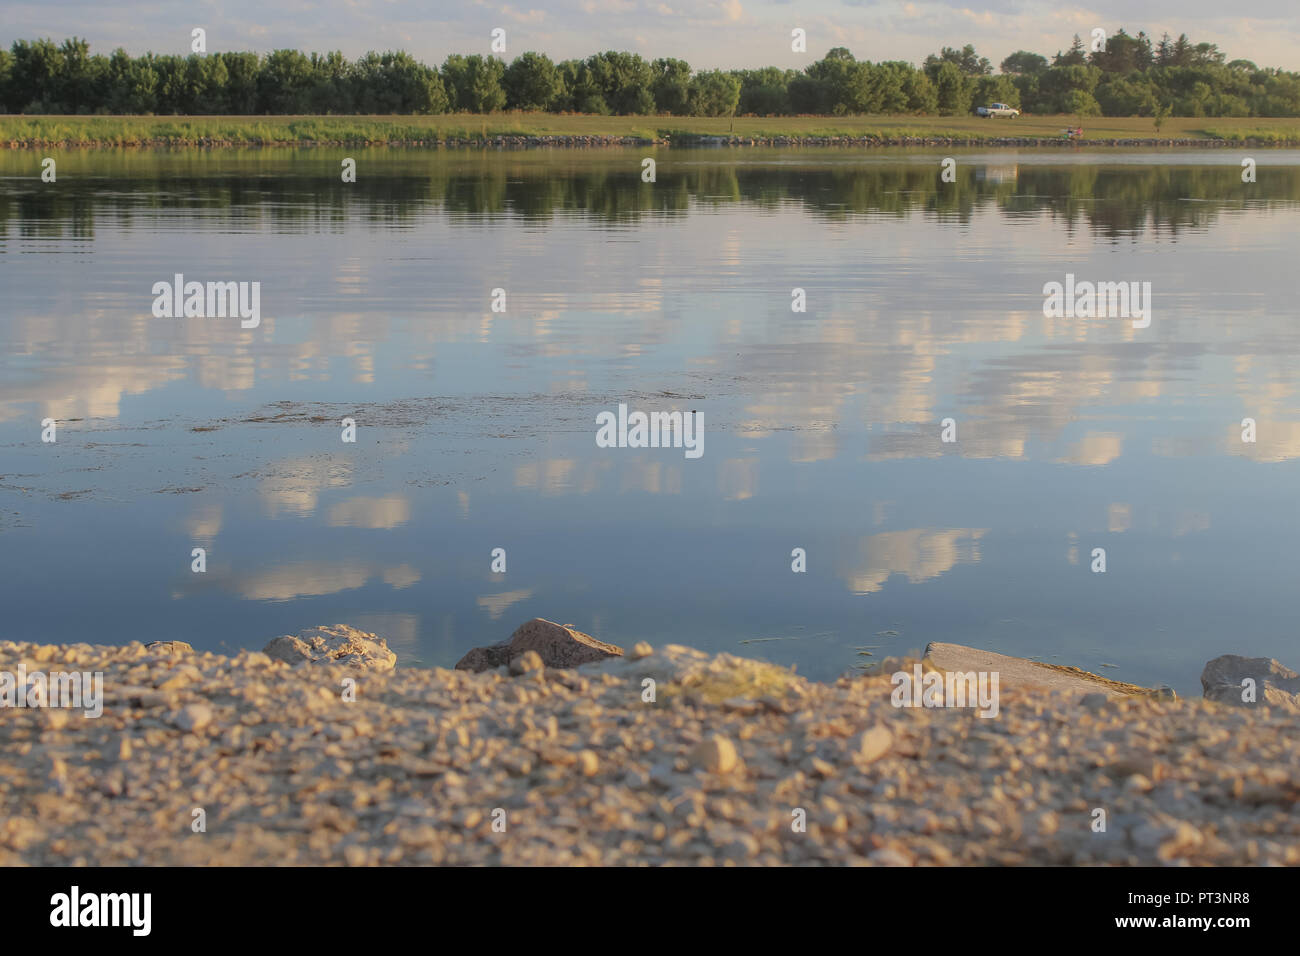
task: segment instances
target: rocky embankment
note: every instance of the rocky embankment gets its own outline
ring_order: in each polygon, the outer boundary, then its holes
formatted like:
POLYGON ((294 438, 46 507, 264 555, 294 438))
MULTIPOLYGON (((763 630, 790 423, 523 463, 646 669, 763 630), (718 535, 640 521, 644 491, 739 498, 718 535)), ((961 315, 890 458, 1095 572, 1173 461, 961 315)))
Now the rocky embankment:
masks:
POLYGON ((382 147, 475 148, 526 149, 531 148, 589 148, 670 145, 668 137, 658 137, 613 135, 489 135, 473 137, 451 137, 420 139, 291 139, 239 140, 207 136, 190 137, 174 136, 120 140, 19 138, 0 141, 0 145, 13 149, 122 147, 145 148, 227 148, 268 146, 301 148, 320 147, 382 147))
POLYGON ((0 642, 0 672, 103 672, 103 716, 47 707, 0 710, 0 864, 880 864, 1300 864, 1300 726, 1291 673, 1274 662, 1219 658, 1206 689, 1239 704, 1242 677, 1262 679, 1258 705, 1234 706, 1205 699, 1178 700, 1059 668, 1055 685, 1033 668, 1002 682, 999 712, 990 719, 971 708, 894 707, 892 671, 966 666, 969 648, 935 644, 928 662, 886 661, 880 672, 814 684, 771 664, 677 646, 617 648, 550 622, 535 621, 454 669, 399 669, 383 640, 345 627, 316 628, 233 657, 195 651, 179 642, 111 647, 0 642), (589 658, 572 666, 545 666, 553 650, 589 658))
POLYGON ((680 146, 863 147, 1072 147, 1205 148, 1276 146, 1280 143, 1248 139, 1236 141, 1198 138, 1105 138, 1097 137, 1066 139, 1062 136, 1018 136, 990 137, 934 136, 883 136, 868 134, 859 136, 778 136, 756 137, 726 136, 695 136, 675 139, 673 145, 680 146))

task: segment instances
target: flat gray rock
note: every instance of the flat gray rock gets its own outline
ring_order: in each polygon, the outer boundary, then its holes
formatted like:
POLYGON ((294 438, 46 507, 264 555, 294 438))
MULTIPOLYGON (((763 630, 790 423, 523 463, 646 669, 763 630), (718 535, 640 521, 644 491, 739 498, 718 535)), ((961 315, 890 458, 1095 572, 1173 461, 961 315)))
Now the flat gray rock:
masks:
POLYGON ((925 658, 936 670, 947 672, 998 672, 1000 692, 1030 686, 1078 694, 1104 694, 1110 697, 1123 697, 1153 693, 1149 689, 1112 680, 1077 668, 1046 664, 952 643, 932 642, 926 647, 925 658))
POLYGON ((1300 708, 1300 675, 1272 658, 1249 658, 1236 655, 1223 655, 1208 662, 1201 676, 1204 697, 1209 700, 1241 707, 1268 705, 1300 708))

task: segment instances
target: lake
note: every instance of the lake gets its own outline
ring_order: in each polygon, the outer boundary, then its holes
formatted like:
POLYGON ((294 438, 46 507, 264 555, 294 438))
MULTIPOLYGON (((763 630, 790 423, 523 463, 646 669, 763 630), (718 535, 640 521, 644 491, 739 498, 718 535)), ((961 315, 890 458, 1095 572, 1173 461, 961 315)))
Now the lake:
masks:
POLYGON ((41 182, 41 152, 0 154, 0 592, 6 638, 50 643, 177 639, 207 650, 259 649, 274 635, 340 622, 384 635, 404 665, 450 667, 468 648, 502 639, 526 619, 541 615, 621 645, 676 643, 774 660, 821 679, 940 640, 981 646, 1197 696, 1202 665, 1221 653, 1276 657, 1294 667, 1300 355, 1296 236, 1300 234, 1300 151, 682 149, 501 152, 322 148, 301 150, 55 151, 57 181, 41 182), (154 287, 186 281, 260 283, 259 317, 156 317, 154 287), (1045 284, 1084 281, 1149 283, 1149 324, 1118 315, 1045 315, 1045 284), (629 411, 693 413, 703 449, 597 446, 597 415, 629 411), (1258 161, 1255 183, 1241 181, 1245 155, 1258 161), (655 182, 642 181, 642 156, 656 159, 655 182), (343 159, 356 159, 356 182, 341 181, 343 159))

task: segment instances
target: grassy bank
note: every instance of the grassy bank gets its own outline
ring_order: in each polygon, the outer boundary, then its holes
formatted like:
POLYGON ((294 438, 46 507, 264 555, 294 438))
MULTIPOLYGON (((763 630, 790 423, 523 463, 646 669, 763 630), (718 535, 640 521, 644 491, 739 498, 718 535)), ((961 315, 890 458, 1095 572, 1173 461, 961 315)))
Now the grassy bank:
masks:
POLYGON ((1059 140, 1062 128, 1082 124, 1085 141, 1146 140, 1174 143, 1193 141, 1253 142, 1268 145, 1300 145, 1300 118, 1169 118, 1158 133, 1149 117, 1080 119, 1064 116, 1033 116, 1010 120, 987 120, 976 117, 910 117, 902 116, 701 118, 518 113, 479 115, 325 117, 321 116, 230 117, 220 116, 1 116, 0 143, 15 146, 273 145, 398 143, 430 145, 476 143, 499 138, 554 138, 561 145, 582 145, 591 141, 686 143, 704 137, 827 139, 868 138, 889 142, 917 139, 950 140, 972 143, 993 142, 1007 138, 1059 140))

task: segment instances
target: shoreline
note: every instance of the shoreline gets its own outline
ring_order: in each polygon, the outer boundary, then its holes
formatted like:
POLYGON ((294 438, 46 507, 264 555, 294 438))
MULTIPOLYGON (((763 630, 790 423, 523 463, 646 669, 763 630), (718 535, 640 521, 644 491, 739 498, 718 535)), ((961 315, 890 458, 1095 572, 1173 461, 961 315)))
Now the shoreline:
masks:
POLYGON ((371 140, 367 139, 242 141, 209 137, 191 139, 164 137, 120 142, 97 140, 0 139, 0 148, 16 149, 220 149, 385 147, 445 150, 474 149, 522 150, 539 149, 593 149, 639 147, 658 147, 688 149, 745 148, 980 148, 1001 149, 1038 148, 1201 149, 1236 148, 1287 148, 1300 146, 1300 138, 1289 139, 1125 138, 998 137, 794 136, 716 136, 662 137, 570 135, 539 136, 527 135, 492 135, 467 138, 371 140))
MULTIPOLYGON (((298 638, 277 638, 262 652, 216 655, 176 643, 106 647, 0 642, 0 671, 103 671, 103 712, 99 720, 54 707, 18 709, 1 719, 0 865, 574 865, 1171 865, 1300 864, 1295 711, 1283 706, 1249 709, 1106 689, 1088 679, 1082 689, 1004 680, 999 713, 990 720, 969 707, 897 706, 888 670, 922 662, 885 660, 881 672, 812 683, 775 664, 675 646, 644 645, 575 667, 546 667, 533 650, 484 671, 396 668, 383 640, 339 643, 337 635, 375 637, 343 628, 316 628, 301 635, 335 640, 334 659, 312 658, 298 638)), ((934 644, 960 654, 992 653, 934 644)))

